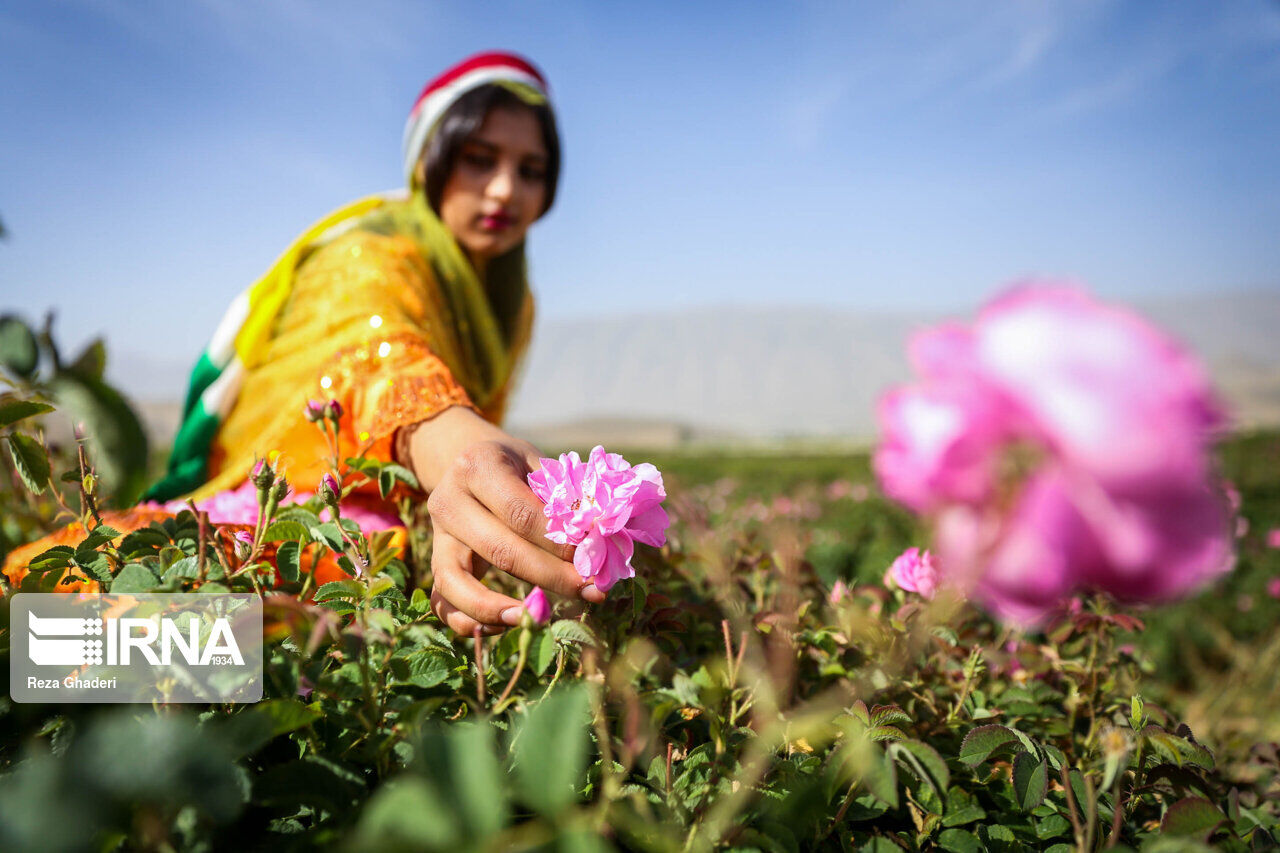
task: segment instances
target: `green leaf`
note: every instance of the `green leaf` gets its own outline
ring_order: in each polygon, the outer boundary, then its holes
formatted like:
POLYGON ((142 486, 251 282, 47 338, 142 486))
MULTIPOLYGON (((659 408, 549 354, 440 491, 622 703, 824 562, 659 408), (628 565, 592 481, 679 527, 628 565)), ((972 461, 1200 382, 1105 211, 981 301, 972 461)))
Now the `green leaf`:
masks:
POLYGON ((1203 841, 1208 839, 1214 829, 1225 820, 1225 815, 1209 801, 1198 797, 1187 797, 1171 805, 1161 822, 1161 831, 1168 834, 1196 838, 1203 841))
POLYGON ((264 541, 270 542, 292 540, 309 540, 309 529, 299 521, 274 521, 264 532, 264 541))
MULTIPOLYGON (((0 427, 5 427, 29 417, 54 411, 53 406, 29 400, 10 400, 0 403, 0 427)), ((77 471, 74 478, 80 478, 77 471)))
POLYGON ((301 549, 298 541, 289 541, 283 543, 278 547, 276 557, 276 564, 282 578, 289 582, 298 582, 300 575, 300 557, 301 549))
POLYGON ((597 646, 598 642, 591 630, 581 623, 570 619, 563 619, 550 624, 550 632, 555 639, 565 644, 574 643, 585 645, 597 646))
POLYGON ((944 760, 938 752, 930 746, 920 741, 908 739, 896 742, 888 748, 896 754, 903 754, 907 764, 921 781, 932 786, 940 798, 945 797, 950 780, 949 771, 944 760))
POLYGON ((13 315, 0 316, 0 366, 17 376, 25 378, 31 376, 37 366, 39 354, 35 335, 25 323, 13 315))
POLYGON ((556 646, 555 639, 549 631, 542 630, 537 633, 537 637, 531 645, 530 658, 530 663, 535 673, 539 675, 544 674, 555 659, 556 653, 556 646))
POLYGON ((445 851, 462 849, 461 831, 457 821, 458 815, 428 782, 415 776, 406 775, 392 780, 379 788, 360 814, 353 849, 378 850, 404 850, 445 851))
POLYGON ((109 562, 105 554, 95 551, 81 551, 76 554, 75 563, 88 577, 96 580, 105 585, 110 585, 112 580, 109 562))
POLYGON ((73 423, 83 423, 92 461, 106 491, 120 503, 131 503, 146 485, 149 462, 149 443, 138 417, 118 391, 96 378, 71 371, 57 373, 50 384, 50 392, 55 402, 73 423))
POLYGON ((965 830, 952 828, 945 830, 938 835, 937 843, 940 849, 957 853, 984 853, 984 848, 978 837, 965 830))
POLYGON ((577 684, 555 690, 534 706, 521 726, 516 742, 515 761, 517 788, 523 801, 541 814, 552 818, 577 801, 579 789, 584 785, 590 723, 587 685, 577 684))
POLYGON ((139 563, 129 563, 123 567, 115 577, 111 585, 111 593, 147 593, 153 591, 159 583, 159 579, 145 566, 139 563))
POLYGON ((1012 780, 1017 801, 1024 811, 1031 811, 1043 802, 1047 792, 1047 764, 1033 753, 1023 752, 1016 756, 1013 763, 1012 780))
POLYGON ((899 802, 898 783, 896 765, 891 755, 882 753, 879 747, 872 745, 874 757, 867 764, 862 780, 868 791, 892 809, 897 809, 899 802))
POLYGON ((478 723, 450 732, 450 745, 452 772, 450 789, 471 835, 478 838, 490 837, 502 829, 507 820, 508 810, 505 794, 504 773, 495 754, 490 726, 478 723))
POLYGON ((1071 834, 1072 827, 1068 820, 1060 814, 1052 814, 1039 821, 1036 826, 1036 836, 1042 839, 1047 839, 1071 834))
POLYGON ((14 465, 25 486, 34 493, 42 493, 50 477, 51 469, 47 454, 43 446, 32 437, 19 433, 14 433, 7 436, 10 454, 14 465))
POLYGON ((78 547, 78 550, 87 549, 91 550, 96 549, 121 535, 119 531, 114 528, 104 524, 96 527, 88 534, 78 547))
POLYGON ((197 556, 188 555, 180 558, 172 563, 164 573, 165 582, 177 579, 187 579, 199 577, 199 562, 197 556))
POLYGON ((945 812, 942 822, 943 826, 954 827, 981 820, 987 816, 986 811, 978 803, 974 796, 960 787, 954 787, 948 793, 945 812))
POLYGON ((318 705, 308 705, 294 698, 268 700, 257 703, 249 713, 262 717, 270 723, 270 730, 273 737, 303 728, 324 716, 318 705))
POLYGON ((319 603, 336 599, 343 599, 353 601, 359 601, 363 599, 364 593, 364 587, 356 581, 348 579, 349 580, 334 581, 323 584, 315 593, 314 602, 319 603))
POLYGON ((403 681, 420 687, 429 688, 440 684, 448 679, 453 669, 453 663, 450 657, 437 648, 431 647, 406 656, 405 661, 408 666, 408 675, 403 681))
POLYGON ((975 766, 987 760, 997 751, 1020 740, 1017 733, 1007 727, 999 725, 988 725, 978 727, 967 733, 961 745, 959 760, 971 766, 975 766))
POLYGON ((105 346, 101 337, 89 342, 69 368, 79 374, 99 380, 103 379, 106 363, 106 353, 105 346))
POLYGON ((341 530, 336 522, 330 521, 319 524, 312 528, 311 533, 313 536, 322 540, 335 552, 342 552, 344 545, 344 541, 341 534, 341 530))

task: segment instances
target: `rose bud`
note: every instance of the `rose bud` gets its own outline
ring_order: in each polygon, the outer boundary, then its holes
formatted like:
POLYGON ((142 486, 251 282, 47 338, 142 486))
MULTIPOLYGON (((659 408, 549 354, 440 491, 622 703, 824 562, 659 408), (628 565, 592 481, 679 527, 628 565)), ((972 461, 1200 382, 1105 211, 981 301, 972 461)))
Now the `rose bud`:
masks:
POLYGON ((304 410, 304 416, 308 422, 316 423, 322 420, 326 415, 326 405, 323 401, 317 400, 309 400, 306 404, 304 410))

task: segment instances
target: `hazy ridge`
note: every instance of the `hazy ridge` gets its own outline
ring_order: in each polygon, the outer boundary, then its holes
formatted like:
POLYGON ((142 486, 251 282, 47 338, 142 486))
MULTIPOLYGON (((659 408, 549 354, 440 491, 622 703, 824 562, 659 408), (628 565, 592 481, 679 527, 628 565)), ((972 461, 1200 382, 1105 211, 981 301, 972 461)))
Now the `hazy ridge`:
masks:
MULTIPOLYGON (((640 315, 552 321, 540 324, 509 413, 509 428, 542 443, 576 445, 592 441, 667 445, 702 439, 711 441, 815 437, 864 439, 874 435, 874 401, 887 386, 910 378, 903 346, 911 331, 948 315, 922 312, 875 312, 807 307, 709 307, 640 315)), ((1280 292, 1258 291, 1223 295, 1142 301, 1133 306, 1190 344, 1208 363, 1240 426, 1280 425, 1280 292)), ((115 354, 110 372, 142 404, 152 429, 162 441, 173 428, 186 368, 123 352, 115 354)))

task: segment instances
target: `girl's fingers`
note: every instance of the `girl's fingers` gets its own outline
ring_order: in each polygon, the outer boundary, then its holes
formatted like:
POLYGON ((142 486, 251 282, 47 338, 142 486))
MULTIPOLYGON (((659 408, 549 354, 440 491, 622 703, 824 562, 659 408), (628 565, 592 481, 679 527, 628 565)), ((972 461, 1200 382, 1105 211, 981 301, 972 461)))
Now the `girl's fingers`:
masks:
POLYGON ((555 543, 546 537, 547 522, 542 503, 529 487, 524 472, 518 469, 519 460, 507 457, 506 464, 494 465, 483 471, 476 471, 468 480, 468 485, 475 498, 488 509, 490 513, 523 539, 567 564, 573 559, 574 547, 555 543))
MULTIPOLYGON (((433 581, 432 596, 437 596, 472 621, 461 620, 456 615, 448 624, 460 633, 468 633, 476 624, 498 627, 518 625, 523 607, 521 602, 487 588, 471 571, 471 549, 458 539, 434 524, 432 561, 433 581)), ((438 613, 445 620, 446 613, 438 613)))
POLYGON ((496 568, 535 585, 565 596, 578 597, 583 581, 573 564, 560 560, 517 535, 492 514, 488 508, 467 495, 453 500, 441 522, 449 534, 496 568))
POLYGON ((482 625, 464 614, 433 590, 431 597, 431 604, 433 612, 450 628, 461 636, 472 636, 475 627, 479 626, 486 637, 500 634, 507 630, 506 626, 482 625))

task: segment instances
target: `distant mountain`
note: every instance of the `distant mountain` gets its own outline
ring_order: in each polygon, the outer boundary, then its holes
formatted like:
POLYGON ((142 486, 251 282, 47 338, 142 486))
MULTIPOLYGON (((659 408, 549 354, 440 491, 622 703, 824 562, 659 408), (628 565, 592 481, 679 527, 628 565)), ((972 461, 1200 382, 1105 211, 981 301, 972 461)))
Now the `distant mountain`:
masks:
MULTIPOLYGON (((946 314, 861 312, 840 309, 727 307, 616 317, 551 322, 537 330, 524 377, 509 412, 512 428, 546 433, 590 419, 666 421, 692 431, 760 438, 811 436, 873 437, 875 400, 886 387, 910 378, 904 344, 912 330, 938 321, 946 314)), ((1227 295, 1146 301, 1133 306, 1183 339, 1205 358, 1241 425, 1280 425, 1280 292, 1250 292, 1227 295)))
MULTIPOLYGON (((588 446, 592 443, 670 446, 695 441, 770 440, 807 437, 868 439, 875 434, 874 401, 887 386, 910 378, 903 347, 910 332, 947 316, 940 313, 888 313, 802 307, 724 307, 549 322, 540 325, 509 412, 509 427, 543 446, 588 446)), ((1280 425, 1280 292, 1265 291, 1146 301, 1133 306, 1186 341, 1206 359, 1240 426, 1280 425)), ((113 355, 111 372, 135 398, 148 401, 143 411, 158 439, 166 440, 173 430, 187 366, 124 353, 113 355)))

